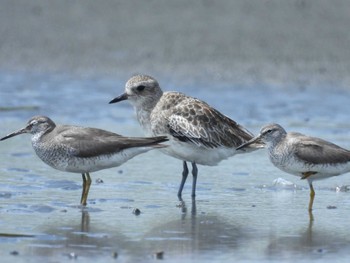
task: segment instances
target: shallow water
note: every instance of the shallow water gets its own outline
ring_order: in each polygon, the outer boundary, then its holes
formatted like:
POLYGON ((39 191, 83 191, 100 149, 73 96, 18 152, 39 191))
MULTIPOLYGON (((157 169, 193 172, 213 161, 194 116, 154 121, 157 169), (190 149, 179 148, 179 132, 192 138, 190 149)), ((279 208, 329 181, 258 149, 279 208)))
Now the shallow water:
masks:
MULTIPOLYGON (((306 182, 280 171, 271 165, 264 150, 231 158, 214 167, 199 166, 199 174, 196 202, 190 199, 191 179, 187 184, 183 193, 184 205, 179 202, 176 195, 182 167, 181 162, 155 151, 138 156, 120 167, 92 173, 93 183, 90 191, 87 208, 83 209, 78 206, 81 192, 81 175, 57 171, 47 166, 38 159, 31 147, 29 136, 23 135, 0 142, 0 242, 2 262, 37 262, 43 259, 47 262, 70 262, 75 259, 87 262, 118 262, 152 261, 162 258, 168 262, 219 262, 227 260, 255 261, 308 262, 312 259, 328 262, 336 257, 338 262, 348 262, 350 244, 348 215, 350 208, 350 198, 347 186, 350 181, 347 175, 316 182, 315 187, 316 195, 312 223, 307 210, 309 191, 306 182), (137 207, 142 213, 137 216, 132 212, 137 207)), ((123 91, 124 80, 77 78, 66 75, 15 74, 1 73, 0 77, 1 119, 0 137, 22 127, 30 117, 37 114, 49 115, 55 122, 97 127, 127 135, 143 135, 129 103, 108 105, 108 101, 123 91)), ((179 90, 203 99, 255 133, 267 122, 278 122, 288 130, 294 130, 327 139, 350 149, 349 91, 335 87, 291 87, 285 90, 263 86, 233 86, 227 83, 220 83, 215 87, 192 86, 176 87, 170 83, 162 85, 165 90, 179 90)))

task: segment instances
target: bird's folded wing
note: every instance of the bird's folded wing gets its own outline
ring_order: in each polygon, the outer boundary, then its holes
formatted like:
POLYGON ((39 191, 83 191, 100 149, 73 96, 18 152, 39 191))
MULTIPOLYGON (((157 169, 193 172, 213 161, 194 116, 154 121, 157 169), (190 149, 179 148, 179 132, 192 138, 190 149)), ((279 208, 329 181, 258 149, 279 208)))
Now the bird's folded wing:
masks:
POLYGON ((92 128, 84 128, 80 127, 73 130, 66 130, 60 134, 60 144, 65 146, 69 150, 71 154, 77 157, 93 157, 99 155, 112 154, 117 153, 128 148, 140 147, 154 145, 167 140, 165 137, 154 137, 148 138, 126 137, 110 132, 103 130, 92 128))
POLYGON ((227 147, 236 147, 249 140, 253 137, 248 131, 232 120, 209 106, 201 111, 197 111, 195 115, 182 114, 180 110, 178 114, 173 114, 168 117, 168 127, 169 131, 173 136, 181 141, 189 142, 201 147, 214 148, 222 146, 227 147))
POLYGON ((312 140, 305 139, 297 143, 295 149, 296 149, 295 153, 296 157, 310 164, 330 164, 345 163, 350 161, 350 151, 342 148, 334 144, 323 140, 318 138, 312 138, 312 140))

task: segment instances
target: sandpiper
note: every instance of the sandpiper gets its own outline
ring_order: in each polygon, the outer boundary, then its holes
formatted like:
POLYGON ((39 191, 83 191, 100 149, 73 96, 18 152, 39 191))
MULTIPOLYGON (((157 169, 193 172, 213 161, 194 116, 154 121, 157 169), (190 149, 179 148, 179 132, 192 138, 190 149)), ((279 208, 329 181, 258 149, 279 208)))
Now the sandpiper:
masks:
POLYGON ((307 179, 310 189, 310 197, 308 209, 311 213, 315 194, 313 186, 313 181, 327 178, 332 176, 336 176, 350 171, 350 151, 342 148, 332 143, 319 138, 307 136, 300 133, 292 132, 287 133, 279 124, 268 124, 261 129, 260 134, 256 137, 238 147, 238 150, 243 149, 253 143, 257 140, 262 141, 266 144, 271 162, 278 168, 288 173, 299 176, 303 179, 307 179))
POLYGON ((43 162, 56 169, 69 172, 82 174, 83 182, 83 186, 81 200, 81 205, 86 206, 91 180, 89 173, 108 168, 119 166, 136 155, 146 152, 152 149, 166 147, 160 143, 169 140, 163 136, 147 138, 125 137, 115 133, 99 129, 67 125, 57 125, 49 118, 45 116, 35 116, 30 119, 25 127, 6 136, 0 139, 1 141, 20 134, 28 133, 32 134, 31 143, 37 155, 43 162))
POLYGON ((191 162, 193 179, 192 190, 192 197, 195 198, 197 176, 198 172, 196 164, 208 165, 210 166, 217 165, 220 161, 236 154, 246 152, 263 147, 261 143, 257 143, 242 151, 236 151, 236 147, 253 138, 252 134, 240 125, 204 102, 196 98, 191 97, 179 92, 163 92, 155 78, 145 75, 136 75, 129 79, 126 84, 124 93, 109 102, 114 103, 128 99, 134 107, 139 122, 148 136, 157 136, 164 135, 169 137, 169 147, 161 149, 164 153, 184 161, 183 166, 182 180, 178 192, 178 196, 181 200, 182 191, 188 175, 188 171, 187 162, 191 162))

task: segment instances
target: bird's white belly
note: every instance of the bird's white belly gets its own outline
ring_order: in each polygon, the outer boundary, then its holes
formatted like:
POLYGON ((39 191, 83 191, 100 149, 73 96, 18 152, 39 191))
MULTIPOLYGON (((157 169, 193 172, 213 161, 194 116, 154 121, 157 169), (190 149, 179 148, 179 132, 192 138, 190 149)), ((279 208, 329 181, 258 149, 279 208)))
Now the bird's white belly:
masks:
POLYGON ((170 134, 159 131, 152 130, 151 127, 141 123, 144 130, 146 136, 166 136, 170 139, 166 144, 169 146, 159 150, 168 155, 178 159, 203 165, 214 166, 218 164, 221 161, 237 153, 235 148, 222 147, 212 148, 200 147, 192 143, 179 141, 179 140, 174 138, 170 134))
POLYGON ((314 180, 319 180, 333 176, 335 176, 346 173, 350 171, 350 162, 346 163, 338 164, 334 165, 326 164, 319 164, 315 165, 309 164, 304 164, 300 162, 291 162, 287 163, 282 163, 284 164, 278 163, 274 163, 276 167, 288 173, 302 177, 303 173, 310 172, 315 172, 315 174, 310 175, 307 179, 314 180))
POLYGON ((168 145, 170 147, 162 148, 161 151, 166 154, 181 160, 192 162, 199 164, 212 166, 216 165, 221 161, 228 158, 228 157, 233 156, 237 151, 233 148, 221 147, 215 148, 209 148, 199 147, 193 144, 185 142, 174 140, 170 140, 168 145))
POLYGON ((101 155, 93 157, 82 157, 70 156, 67 159, 66 156, 57 156, 56 158, 46 159, 41 158, 43 161, 52 167, 59 170, 64 171, 75 173, 81 173, 94 172, 100 170, 119 166, 128 160, 137 155, 141 153, 146 152, 152 148, 148 147, 136 147, 127 149, 115 154, 101 155))

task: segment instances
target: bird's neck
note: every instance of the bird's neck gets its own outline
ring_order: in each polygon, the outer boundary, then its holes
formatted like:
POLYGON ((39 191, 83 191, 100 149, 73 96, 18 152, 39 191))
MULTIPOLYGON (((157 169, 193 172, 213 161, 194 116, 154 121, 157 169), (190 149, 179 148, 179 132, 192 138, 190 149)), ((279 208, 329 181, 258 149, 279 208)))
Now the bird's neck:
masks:
POLYGON ((140 109, 136 109, 137 118, 140 124, 147 133, 150 131, 151 131, 151 123, 150 119, 151 113, 151 109, 142 109, 138 108, 140 109))
POLYGON ((273 156, 275 152, 284 152, 285 145, 284 143, 286 135, 283 134, 278 138, 274 140, 267 143, 267 148, 269 152, 270 152, 273 156))
POLYGON ((33 134, 31 139, 33 147, 34 147, 42 142, 47 134, 51 131, 49 130, 42 130, 44 131, 35 132, 37 133, 33 134))
POLYGON ((39 132, 33 135, 31 140, 33 144, 38 144, 36 143, 40 142, 41 138, 44 133, 43 132, 39 132))
POLYGON ((160 97, 157 96, 156 98, 152 98, 152 100, 146 101, 145 101, 140 105, 134 105, 135 110, 137 117, 138 120, 140 124, 147 133, 148 134, 152 133, 151 132, 151 115, 153 111, 156 107, 158 102, 159 102, 160 97))

